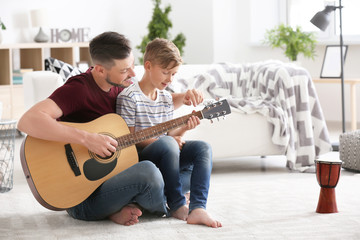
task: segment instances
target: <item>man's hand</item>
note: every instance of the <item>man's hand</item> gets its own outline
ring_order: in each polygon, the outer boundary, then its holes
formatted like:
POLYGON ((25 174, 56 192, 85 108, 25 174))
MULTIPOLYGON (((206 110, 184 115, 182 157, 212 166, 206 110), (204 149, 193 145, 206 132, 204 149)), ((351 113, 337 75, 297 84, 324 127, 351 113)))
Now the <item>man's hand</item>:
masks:
POLYGON ((184 97, 183 104, 188 105, 193 105, 195 107, 199 104, 203 102, 203 96, 202 92, 195 89, 191 89, 187 90, 184 97))
POLYGON ((111 156, 112 153, 116 151, 116 147, 118 146, 118 142, 114 139, 108 136, 100 134, 94 133, 89 133, 86 137, 84 145, 92 152, 102 157, 111 156))

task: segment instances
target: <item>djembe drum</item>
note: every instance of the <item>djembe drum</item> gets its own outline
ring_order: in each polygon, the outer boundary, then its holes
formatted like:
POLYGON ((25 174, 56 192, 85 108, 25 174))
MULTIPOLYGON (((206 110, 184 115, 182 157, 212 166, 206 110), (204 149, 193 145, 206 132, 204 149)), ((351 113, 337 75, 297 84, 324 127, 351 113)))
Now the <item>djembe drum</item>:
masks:
POLYGON ((336 201, 335 192, 335 188, 339 180, 342 161, 340 160, 321 160, 317 159, 319 160, 315 160, 316 166, 316 174, 317 180, 321 188, 320 193, 319 199, 316 211, 318 213, 334 213, 338 212, 336 201))

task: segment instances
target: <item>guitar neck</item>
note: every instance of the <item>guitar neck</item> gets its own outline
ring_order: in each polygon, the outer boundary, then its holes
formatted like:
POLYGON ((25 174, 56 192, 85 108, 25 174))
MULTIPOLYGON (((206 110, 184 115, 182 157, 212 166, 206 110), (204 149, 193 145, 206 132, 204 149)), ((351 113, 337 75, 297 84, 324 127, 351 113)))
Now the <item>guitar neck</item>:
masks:
POLYGON ((141 142, 148 139, 159 136, 171 130, 175 129, 179 127, 187 124, 187 122, 191 116, 196 116, 200 118, 198 119, 203 119, 203 115, 201 111, 198 111, 193 113, 162 123, 158 124, 154 126, 150 127, 137 131, 134 133, 127 134, 117 138, 116 139, 118 142, 118 147, 119 149, 123 149, 141 142))

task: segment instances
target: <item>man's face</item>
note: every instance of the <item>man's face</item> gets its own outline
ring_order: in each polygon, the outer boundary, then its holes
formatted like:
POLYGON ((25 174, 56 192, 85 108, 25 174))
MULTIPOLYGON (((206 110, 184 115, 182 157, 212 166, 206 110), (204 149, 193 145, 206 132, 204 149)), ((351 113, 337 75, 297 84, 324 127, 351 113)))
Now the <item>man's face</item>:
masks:
POLYGON ((119 60, 114 60, 115 65, 113 66, 109 69, 107 69, 106 80, 107 83, 113 86, 117 86, 125 88, 131 85, 132 83, 132 77, 135 77, 134 66, 134 57, 132 51, 130 55, 128 58, 119 60))

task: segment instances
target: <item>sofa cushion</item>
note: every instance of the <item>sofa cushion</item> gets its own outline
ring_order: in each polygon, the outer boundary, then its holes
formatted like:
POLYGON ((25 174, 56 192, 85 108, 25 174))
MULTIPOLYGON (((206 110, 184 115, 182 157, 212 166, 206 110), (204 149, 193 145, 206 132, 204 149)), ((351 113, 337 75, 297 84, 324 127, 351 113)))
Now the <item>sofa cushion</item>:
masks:
POLYGON ((64 81, 60 75, 50 71, 35 71, 31 72, 26 72, 23 77, 24 101, 25 106, 25 110, 27 110, 38 102, 43 100, 50 96, 53 91, 59 87, 63 85, 64 81))
POLYGON ((50 57, 45 59, 45 70, 47 71, 51 71, 59 74, 62 78, 64 82, 69 78, 71 77, 79 74, 82 73, 78 68, 71 65, 60 60, 50 57))

